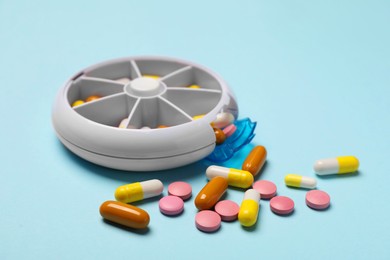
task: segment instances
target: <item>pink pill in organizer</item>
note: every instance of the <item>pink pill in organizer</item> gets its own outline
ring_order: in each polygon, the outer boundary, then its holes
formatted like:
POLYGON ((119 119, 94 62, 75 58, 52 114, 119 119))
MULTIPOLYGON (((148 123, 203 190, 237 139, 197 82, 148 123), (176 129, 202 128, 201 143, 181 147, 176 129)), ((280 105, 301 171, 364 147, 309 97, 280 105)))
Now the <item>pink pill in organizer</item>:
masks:
POLYGON ((220 215, 213 211, 209 210, 204 210, 199 212, 198 212, 195 217, 195 223, 197 228, 202 231, 207 232, 213 232, 217 231, 220 227, 221 223, 221 219, 220 215))
POLYGON ((287 197, 283 196, 275 196, 277 197, 273 197, 270 202, 270 207, 273 212, 280 215, 287 215, 291 213, 294 209, 294 201, 291 199, 287 197))
POLYGON ((306 193, 306 203, 309 207, 314 209, 321 210, 328 208, 330 204, 330 196, 326 192, 319 190, 313 190, 306 193))
POLYGON ((184 208, 184 203, 182 199, 178 197, 174 196, 166 196, 162 198, 161 198, 159 202, 159 208, 162 213, 166 215, 171 215, 169 216, 177 215, 183 212, 184 208))
POLYGON ((168 194, 171 195, 179 197, 184 200, 186 200, 190 198, 192 194, 192 189, 191 185, 185 182, 178 181, 180 182, 175 182, 171 183, 168 187, 168 194))
POLYGON ((238 204, 233 201, 229 200, 222 200, 224 201, 219 201, 215 206, 215 211, 220 215, 222 220, 225 221, 233 221, 237 219, 239 211, 240 208, 238 204))
POLYGON ((258 180, 260 181, 256 181, 253 185, 253 189, 260 193, 261 197, 261 199, 269 199, 275 196, 277 191, 277 189, 276 185, 272 182, 265 180, 258 180))
POLYGON ((237 127, 233 124, 231 124, 229 125, 222 130, 224 133, 226 137, 228 137, 232 136, 237 129, 237 127))

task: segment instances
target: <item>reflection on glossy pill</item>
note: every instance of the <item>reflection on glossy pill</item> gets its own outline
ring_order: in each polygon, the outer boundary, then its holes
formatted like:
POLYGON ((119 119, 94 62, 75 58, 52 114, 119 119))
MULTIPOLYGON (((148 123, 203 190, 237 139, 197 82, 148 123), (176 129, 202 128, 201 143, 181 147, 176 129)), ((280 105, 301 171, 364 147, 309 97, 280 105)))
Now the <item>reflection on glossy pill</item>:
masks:
POLYGON ((161 181, 156 179, 140 182, 138 182, 129 184, 118 187, 115 192, 115 196, 116 200, 126 203, 129 203, 156 196, 158 196, 162 193, 163 189, 163 185, 161 181))
POLYGON ((147 227, 149 223, 150 219, 149 214, 145 211, 137 207, 120 202, 116 201, 105 201, 100 207, 100 212, 101 216, 105 219, 124 226, 136 229, 143 229, 147 227))

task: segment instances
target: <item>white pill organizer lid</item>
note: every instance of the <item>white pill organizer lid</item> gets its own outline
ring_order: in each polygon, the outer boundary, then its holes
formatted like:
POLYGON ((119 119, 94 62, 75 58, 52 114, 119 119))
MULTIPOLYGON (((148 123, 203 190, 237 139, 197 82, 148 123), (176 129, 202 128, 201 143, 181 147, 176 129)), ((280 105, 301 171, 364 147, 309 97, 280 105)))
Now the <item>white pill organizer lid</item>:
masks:
POLYGON ((191 62, 165 57, 128 57, 104 62, 85 69, 75 75, 60 90, 53 106, 52 119, 57 135, 64 145, 78 155, 92 162, 108 167, 125 170, 160 170, 181 166, 202 159, 211 153, 215 147, 215 134, 210 124, 219 112, 231 112, 237 119, 238 109, 234 96, 224 80, 209 69, 191 62), (102 97, 72 108, 71 104, 77 100, 83 100, 93 95, 102 97), (121 121, 127 118, 127 128, 118 128, 121 121), (205 115, 199 119, 192 119, 198 115, 205 115), (160 125, 166 125, 168 128, 156 128, 160 125), (188 88, 195 84, 201 88, 188 88), (138 129, 147 126, 153 129, 138 129), (155 78, 149 76, 160 76, 155 78))

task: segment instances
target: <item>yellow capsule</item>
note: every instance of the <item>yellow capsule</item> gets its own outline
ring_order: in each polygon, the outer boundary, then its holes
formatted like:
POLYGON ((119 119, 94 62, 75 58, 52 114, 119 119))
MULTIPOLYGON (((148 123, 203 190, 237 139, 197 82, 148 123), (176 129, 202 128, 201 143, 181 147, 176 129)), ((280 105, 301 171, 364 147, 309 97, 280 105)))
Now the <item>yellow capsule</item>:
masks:
POLYGON ((193 85, 188 86, 188 88, 196 89, 200 89, 201 87, 198 85, 193 84, 193 85))
POLYGON ((85 103, 83 100, 75 100, 77 101, 73 102, 71 106, 74 107, 81 105, 85 103))
POLYGON ((145 74, 141 76, 145 77, 150 78, 157 80, 160 79, 160 76, 157 75, 145 74))
POLYGON ((322 159, 315 162, 314 167, 314 171, 319 175, 340 174, 349 173, 357 171, 359 167, 359 161, 356 157, 352 156, 341 156, 339 157, 326 159, 322 159))
POLYGON ((193 120, 197 120, 202 118, 206 115, 202 114, 200 115, 196 115, 192 117, 193 120))
POLYGON ((288 186, 302 188, 312 189, 316 188, 317 183, 316 179, 310 177, 298 175, 296 174, 287 174, 285 177, 285 184, 288 186))
POLYGON ((253 189, 250 189, 245 192, 244 198, 240 207, 238 218, 239 221, 242 226, 249 227, 253 226, 257 221, 259 209, 259 205, 260 195, 257 191, 253 189))
POLYGON ((252 185, 254 180, 253 176, 250 172, 236 169, 232 168, 228 168, 217 166, 209 166, 206 171, 206 175, 210 180, 216 176, 220 176, 226 178, 228 182, 228 185, 236 187, 244 188, 248 188, 252 185))
POLYGON ((115 196, 116 200, 121 202, 128 203, 160 195, 163 190, 163 185, 161 181, 156 179, 128 184, 118 187, 115 192, 115 196))

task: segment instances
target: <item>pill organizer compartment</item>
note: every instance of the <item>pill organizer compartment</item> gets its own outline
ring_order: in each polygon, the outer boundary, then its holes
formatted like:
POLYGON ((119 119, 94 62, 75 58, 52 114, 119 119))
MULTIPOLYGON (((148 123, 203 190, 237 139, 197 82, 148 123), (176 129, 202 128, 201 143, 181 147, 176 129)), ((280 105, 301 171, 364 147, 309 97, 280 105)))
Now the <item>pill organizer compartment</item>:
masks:
POLYGON ((53 107, 52 120, 58 137, 65 146, 79 156, 94 163, 115 169, 141 171, 160 170, 182 166, 197 161, 211 154, 208 159, 221 161, 231 157, 244 143, 248 143, 253 137, 254 125, 237 121, 237 130, 225 145, 215 148, 215 134, 210 124, 219 112, 231 112, 237 119, 238 109, 235 100, 225 81, 216 74, 208 69, 193 63, 176 59, 161 57, 130 57, 101 63, 85 69, 71 78, 59 92, 53 107), (77 100, 84 100, 95 95, 101 98, 71 108, 72 103, 77 100), (123 128, 118 127, 123 119, 127 119, 123 128), (192 117, 204 114, 202 118, 196 120, 192 117), (189 88, 190 85, 197 85, 201 88, 189 88), (147 126, 152 129, 140 129, 147 126), (168 126, 165 128, 156 128, 160 126, 168 126))

